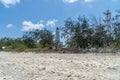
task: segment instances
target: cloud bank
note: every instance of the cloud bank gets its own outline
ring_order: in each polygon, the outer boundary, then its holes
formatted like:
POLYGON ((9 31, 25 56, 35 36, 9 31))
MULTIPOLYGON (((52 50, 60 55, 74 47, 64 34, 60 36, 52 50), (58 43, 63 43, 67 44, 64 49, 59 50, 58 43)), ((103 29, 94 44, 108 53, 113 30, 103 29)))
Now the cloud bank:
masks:
POLYGON ((52 19, 54 20, 49 20, 45 22, 44 20, 40 20, 40 22, 36 23, 31 22, 33 21, 23 21, 22 24, 23 28, 22 26, 22 31, 30 31, 38 29, 41 30, 46 27, 47 28, 48 27, 52 27, 52 28, 56 26, 56 22, 58 22, 58 20, 56 19, 52 19))
POLYGON ((0 1, 6 8, 10 8, 12 6, 18 4, 16 3, 20 3, 20 0, 0 0, 0 1))
POLYGON ((79 0, 63 0, 63 2, 72 3, 74 3, 78 1, 79 0))
POLYGON ((74 3, 80 1, 80 2, 89 3, 93 2, 95 0, 63 0, 63 2, 70 3, 74 3))
POLYGON ((85 3, 89 3, 95 1, 93 0, 84 0, 85 3))
POLYGON ((44 24, 40 23, 37 23, 35 24, 30 21, 23 21, 22 25, 23 25, 22 31, 30 31, 38 29, 40 30, 44 28, 44 24))

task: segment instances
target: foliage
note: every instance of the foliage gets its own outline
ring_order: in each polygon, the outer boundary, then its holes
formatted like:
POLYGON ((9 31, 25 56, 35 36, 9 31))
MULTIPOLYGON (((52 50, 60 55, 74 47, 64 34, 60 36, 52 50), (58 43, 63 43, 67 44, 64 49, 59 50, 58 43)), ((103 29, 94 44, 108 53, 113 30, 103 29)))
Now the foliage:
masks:
POLYGON ((98 48, 99 47, 103 47, 107 45, 106 42, 107 44, 107 36, 106 32, 108 31, 105 30, 105 26, 102 24, 101 23, 94 25, 95 29, 94 28, 93 40, 92 38, 93 44, 91 45, 98 48))
MULTIPOLYGON (((108 47, 112 49, 119 49, 120 47, 120 11, 117 11, 117 14, 109 19, 106 23, 106 20, 108 15, 107 14, 105 15, 106 19, 101 19, 101 21, 100 21, 95 18, 93 19, 95 20, 91 20, 84 16, 80 16, 75 20, 71 18, 68 18, 65 22, 64 27, 62 27, 62 36, 67 40, 65 41, 67 46, 63 46, 63 43, 59 42, 59 45, 58 43, 54 41, 54 36, 53 36, 51 31, 49 30, 44 29, 42 30, 34 30, 26 32, 24 34, 22 38, 12 39, 14 38, 4 38, 0 39, 0 50, 9 51, 38 51, 48 52, 52 50, 53 46, 58 47, 60 48, 57 50, 64 50, 71 49, 69 50, 79 49, 79 51, 81 47, 82 49, 91 48, 104 48, 108 47), (110 26, 111 30, 109 28, 110 26), (95 23, 92 23, 93 22, 95 23)), ((108 9, 107 11, 109 11, 108 9)))
POLYGON ((114 24, 113 22, 114 30, 114 42, 115 46, 120 48, 120 12, 117 12, 116 16, 113 18, 114 24))
POLYGON ((25 45, 29 48, 35 48, 35 44, 33 39, 31 37, 23 36, 23 41, 25 45))
POLYGON ((35 31, 26 32, 24 36, 25 36, 28 38, 23 41, 30 47, 34 46, 33 45, 33 43, 39 43, 43 49, 44 48, 47 47, 51 49, 52 47, 53 40, 53 36, 51 32, 48 30, 33 30, 35 31))
POLYGON ((1 45, 1 49, 4 45, 5 48, 2 50, 7 51, 24 51, 26 48, 25 44, 19 39, 14 39, 8 38, 4 38, 0 40, 1 45))
MULTIPOLYGON (((93 24, 89 22, 90 20, 88 18, 84 17, 78 17, 78 19, 77 20, 73 20, 70 18, 68 18, 65 22, 65 26, 63 28, 63 35, 66 40, 67 47, 74 49, 75 48, 91 48, 93 47, 98 48, 102 47, 100 48, 111 47, 111 45, 113 49, 113 45, 114 43, 114 47, 120 47, 120 10, 116 15, 116 16, 110 18, 108 22, 106 24, 106 22, 103 18, 102 21, 98 21, 95 17, 94 20, 92 22, 94 21, 96 23, 93 23, 93 24)), ((107 17, 107 15, 104 16, 107 17)), ((108 9, 107 11, 109 11, 108 9)))
POLYGON ((67 41, 66 41, 69 47, 78 48, 84 48, 88 47, 88 43, 90 44, 92 43, 89 43, 91 40, 91 36, 92 38, 91 34, 92 36, 93 31, 89 26, 88 19, 85 17, 77 17, 79 18, 75 21, 70 18, 65 21, 65 27, 63 29, 63 35, 66 39, 67 37, 67 41))

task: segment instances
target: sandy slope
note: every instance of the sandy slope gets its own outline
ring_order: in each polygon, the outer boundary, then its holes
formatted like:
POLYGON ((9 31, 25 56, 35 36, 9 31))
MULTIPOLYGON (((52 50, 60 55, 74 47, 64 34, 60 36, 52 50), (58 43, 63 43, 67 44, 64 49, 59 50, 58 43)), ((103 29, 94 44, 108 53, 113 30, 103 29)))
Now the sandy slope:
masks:
POLYGON ((97 55, 93 54, 42 54, 24 53, 10 53, 0 52, 0 80, 120 80, 120 55, 102 54, 97 55))

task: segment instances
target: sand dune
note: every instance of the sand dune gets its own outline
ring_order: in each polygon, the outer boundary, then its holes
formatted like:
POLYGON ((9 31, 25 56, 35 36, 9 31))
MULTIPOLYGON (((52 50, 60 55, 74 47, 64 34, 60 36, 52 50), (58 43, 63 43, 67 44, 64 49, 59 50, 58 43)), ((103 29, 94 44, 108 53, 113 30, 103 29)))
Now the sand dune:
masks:
POLYGON ((24 53, 0 52, 0 80, 120 80, 120 55, 104 54, 65 54, 44 54, 28 53, 24 53))

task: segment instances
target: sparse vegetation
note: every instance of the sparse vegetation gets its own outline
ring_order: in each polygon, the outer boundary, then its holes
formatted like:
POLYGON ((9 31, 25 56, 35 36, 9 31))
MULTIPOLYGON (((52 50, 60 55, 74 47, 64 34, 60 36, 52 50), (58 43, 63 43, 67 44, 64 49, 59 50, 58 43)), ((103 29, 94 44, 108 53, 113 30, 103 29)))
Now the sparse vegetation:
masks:
MULTIPOLYGON (((61 42, 57 43, 58 47, 58 50, 62 51, 63 50, 72 50, 76 49, 81 50, 79 49, 84 49, 97 48, 95 49, 102 48, 110 48, 114 50, 119 49, 120 47, 120 12, 117 12, 117 14, 109 19, 109 22, 104 21, 106 20, 99 21, 95 18, 90 22, 91 20, 84 16, 82 17, 79 16, 77 20, 72 20, 74 19, 68 18, 65 22, 65 24, 63 28, 62 29, 62 35, 66 40, 66 47, 63 48, 63 44, 61 42), (111 32, 110 30, 111 28, 111 32)), ((13 39, 11 38, 4 38, 0 39, 0 49, 2 49, 4 51, 37 51, 41 51, 45 52, 52 51, 52 48, 57 45, 56 44, 54 40, 54 36, 53 36, 51 31, 45 29, 43 30, 37 30, 26 32, 24 34, 22 38, 13 39)), ((107 15, 108 14, 104 15, 107 16, 107 15)))

